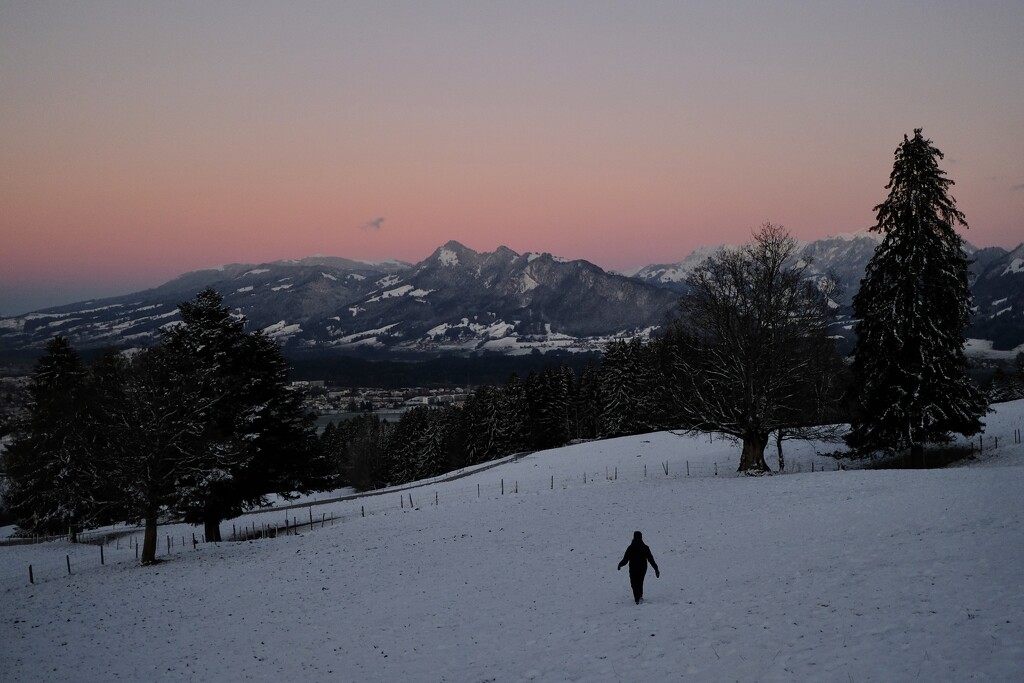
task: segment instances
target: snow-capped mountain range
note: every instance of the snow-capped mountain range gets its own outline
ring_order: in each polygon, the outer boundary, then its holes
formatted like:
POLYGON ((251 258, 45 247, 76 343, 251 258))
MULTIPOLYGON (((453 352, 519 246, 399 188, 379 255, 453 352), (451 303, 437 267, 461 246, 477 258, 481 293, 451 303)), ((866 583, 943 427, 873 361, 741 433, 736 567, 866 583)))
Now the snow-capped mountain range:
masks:
POLYGON ((76 347, 141 346, 154 343, 163 327, 178 320, 177 305, 209 285, 222 294, 226 305, 248 318, 250 329, 263 329, 289 351, 333 349, 362 354, 402 353, 434 355, 447 352, 491 351, 516 354, 561 349, 576 351, 599 350, 610 338, 644 335, 663 323, 676 304, 677 294, 663 288, 608 272, 588 262, 535 253, 519 254, 502 246, 492 253, 479 253, 450 241, 417 265, 400 262, 368 263, 325 257, 256 264, 236 264, 187 273, 159 287, 129 295, 57 307, 0 320, 0 350, 39 348, 56 333, 67 336, 76 347))
MULTIPOLYGON (((503 246, 492 252, 479 253, 450 241, 417 265, 396 261, 372 263, 322 256, 260 264, 235 264, 188 273, 154 289, 123 296, 83 302, 0 319, 0 352, 41 348, 54 334, 65 334, 78 348, 144 346, 155 342, 162 328, 178 320, 177 305, 209 286, 221 293, 227 305, 249 319, 249 329, 261 329, 281 342, 286 351, 331 350, 370 355, 403 353, 413 355, 494 351, 509 354, 554 351, 597 351, 611 339, 648 335, 672 317, 689 272, 720 247, 701 247, 678 263, 645 266, 630 277, 608 272, 586 261, 559 258, 547 253, 517 253, 503 246)), ((995 349, 1010 349, 1024 343, 1024 244, 1011 251, 996 247, 971 251, 976 316, 968 336, 990 341, 995 349)), ((849 305, 879 238, 866 232, 802 243, 799 256, 810 264, 811 274, 833 273, 843 287, 837 309, 837 332, 850 337, 849 305)))

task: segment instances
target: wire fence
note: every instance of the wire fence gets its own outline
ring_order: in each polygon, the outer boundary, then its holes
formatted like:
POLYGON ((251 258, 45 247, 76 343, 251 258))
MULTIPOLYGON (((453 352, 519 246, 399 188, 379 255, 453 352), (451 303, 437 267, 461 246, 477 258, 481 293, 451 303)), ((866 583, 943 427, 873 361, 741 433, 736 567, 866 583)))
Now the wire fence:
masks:
MULTIPOLYGON (((736 460, 665 460, 614 466, 584 468, 573 474, 529 471, 523 466, 535 463, 528 454, 503 459, 499 464, 509 466, 498 476, 467 477, 465 471, 392 488, 293 505, 254 510, 221 526, 224 542, 245 542, 303 534, 377 515, 417 512, 426 508, 440 508, 516 496, 550 494, 572 489, 651 480, 678 480, 745 476, 736 471, 736 460)), ((9 539, 2 545, 44 544, 45 551, 14 573, 9 567, 1 578, 4 583, 42 583, 69 577, 102 566, 139 560, 144 531, 141 527, 125 526, 77 533, 76 543, 68 543, 68 535, 9 539)), ((821 456, 786 458, 784 471, 772 471, 773 476, 837 471, 845 469, 904 466, 899 457, 871 462, 858 462, 821 456)), ((163 560, 177 553, 197 552, 208 542, 200 528, 172 522, 158 531, 157 560, 163 560)), ((998 447, 998 437, 982 438, 946 449, 950 458, 998 447)), ((1021 430, 1014 430, 1013 444, 1021 444, 1021 430)))

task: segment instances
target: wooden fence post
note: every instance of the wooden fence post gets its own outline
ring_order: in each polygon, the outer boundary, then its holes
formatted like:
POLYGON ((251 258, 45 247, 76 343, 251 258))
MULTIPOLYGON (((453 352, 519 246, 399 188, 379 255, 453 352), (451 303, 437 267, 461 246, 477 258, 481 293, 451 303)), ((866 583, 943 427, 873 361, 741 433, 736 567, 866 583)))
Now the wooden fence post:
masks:
POLYGON ((105 565, 104 556, 104 550, 102 542, 99 547, 100 551, 100 555, 101 565, 105 565))
POLYGON ((71 575, 71 569, 70 556, 66 555, 67 570, 69 575, 71 575))
POLYGON ((30 584, 34 584, 33 566, 30 563, 29 568, 29 574, 30 584))

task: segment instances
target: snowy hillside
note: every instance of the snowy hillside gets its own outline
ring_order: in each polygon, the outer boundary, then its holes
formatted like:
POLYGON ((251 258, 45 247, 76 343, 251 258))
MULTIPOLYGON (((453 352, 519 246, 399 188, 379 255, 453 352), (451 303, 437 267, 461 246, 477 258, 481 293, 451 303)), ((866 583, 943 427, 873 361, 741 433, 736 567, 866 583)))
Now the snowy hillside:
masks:
POLYGON ((530 455, 462 478, 356 499, 249 515, 233 524, 271 524, 313 516, 317 528, 269 540, 181 547, 196 529, 179 525, 161 530, 177 538, 169 555, 161 535, 162 564, 138 567, 127 535, 106 547, 103 567, 96 546, 59 543, 0 548, 0 670, 4 681, 526 681, 898 681, 1020 680, 1024 666, 1024 593, 1020 589, 1024 552, 1024 448, 1012 438, 1024 421, 1024 401, 1001 405, 988 418, 984 452, 970 465, 930 471, 840 471, 806 444, 786 443, 787 475, 756 478, 735 477, 736 445, 664 433, 577 445, 530 455), (648 573, 645 604, 633 605, 625 571, 614 570, 635 529, 641 529, 662 571, 660 580, 648 573), (28 584, 28 564, 33 564, 36 585, 28 584))

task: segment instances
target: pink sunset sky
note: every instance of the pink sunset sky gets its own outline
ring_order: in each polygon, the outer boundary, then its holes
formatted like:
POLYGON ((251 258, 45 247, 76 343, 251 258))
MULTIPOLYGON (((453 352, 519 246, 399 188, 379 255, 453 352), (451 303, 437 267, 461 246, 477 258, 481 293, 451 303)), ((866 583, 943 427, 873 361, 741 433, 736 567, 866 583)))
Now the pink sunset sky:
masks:
POLYGON ((917 126, 943 151, 953 194, 971 226, 963 235, 975 245, 1013 247, 1024 237, 1024 2, 1006 1, 717 2, 495 1, 192 2, 0 0, 0 315, 153 287, 183 272, 230 262, 256 262, 323 254, 359 259, 421 260, 451 238, 481 252, 505 245, 517 251, 546 251, 616 270, 681 260, 699 245, 744 241, 765 220, 782 224, 801 240, 871 227, 899 142, 917 126))

